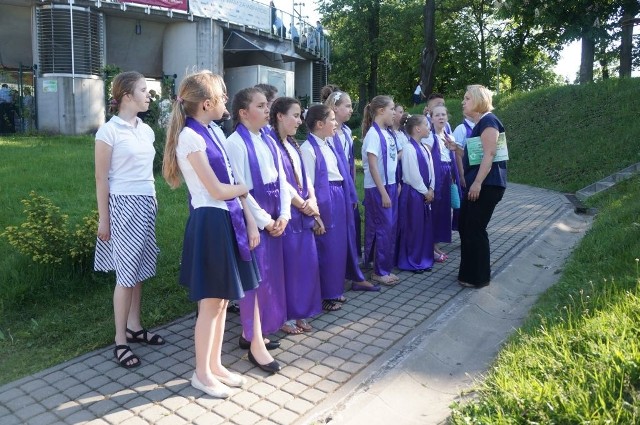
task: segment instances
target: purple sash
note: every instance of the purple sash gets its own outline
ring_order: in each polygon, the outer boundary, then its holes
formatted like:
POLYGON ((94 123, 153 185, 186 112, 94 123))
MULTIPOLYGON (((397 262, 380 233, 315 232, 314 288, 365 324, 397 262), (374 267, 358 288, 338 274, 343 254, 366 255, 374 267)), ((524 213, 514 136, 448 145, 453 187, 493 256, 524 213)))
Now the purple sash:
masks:
POLYGON ((470 125, 469 125, 465 119, 464 118, 462 124, 463 124, 466 130, 466 138, 471 138, 471 134, 473 130, 470 125))
MULTIPOLYGON (((442 182, 444 178, 441 171, 441 159, 440 146, 439 139, 435 132, 435 129, 432 128, 433 143, 432 154, 432 159, 433 163, 436 182, 442 182)), ((461 200, 462 198, 462 192, 459 177, 459 173, 456 160, 455 155, 453 151, 449 151, 450 163, 451 170, 452 176, 457 187, 459 194, 461 200)), ((436 193, 436 196, 439 200, 440 194, 436 193)))
MULTIPOLYGON (((313 148, 316 157, 315 170, 315 178, 314 187, 321 218, 327 228, 333 228, 333 223, 332 210, 331 206, 330 185, 327 166, 322 152, 319 145, 312 134, 310 133, 307 139, 313 148)), ((338 158, 338 166, 340 167, 341 162, 338 158)), ((343 177, 343 189, 344 187, 344 175, 343 177)))
POLYGON ((409 141, 416 150, 417 158, 420 174, 428 189, 431 184, 431 177, 429 173, 428 165, 425 156, 427 154, 425 148, 419 144, 411 137, 409 137, 409 141))
MULTIPOLYGON (((383 160, 383 166, 385 185, 388 185, 387 168, 388 168, 387 163, 387 142, 380 128, 375 121, 373 123, 373 127, 379 135, 381 148, 381 153, 383 160)), ((395 141, 395 136, 394 139, 395 141)))
MULTIPOLYGON (((215 132, 207 130, 202 124, 190 117, 187 117, 185 126, 190 128, 202 137, 206 144, 206 153, 210 166, 221 183, 232 184, 229 178, 222 145, 215 132), (212 139, 212 134, 216 138, 217 143, 212 139)), ((249 247, 246 225, 242 208, 236 198, 229 200, 225 200, 231 219, 240 256, 243 261, 251 261, 252 258, 249 247)))
MULTIPOLYGON (((302 187, 299 188, 296 180, 294 167, 289 158, 288 152, 283 144, 279 143, 277 144, 282 154, 281 157, 283 161, 283 167, 287 181, 295 188, 297 189, 299 196, 306 200, 308 197, 308 183, 304 163, 300 157, 302 180, 302 187)), ((278 140, 278 136, 273 129, 269 133, 274 140, 278 140)), ((288 137, 288 142, 293 145, 294 142, 288 137)), ((294 149, 299 156, 297 149, 294 149)))
MULTIPOLYGON (((258 160, 255 151, 252 138, 248 129, 243 124, 239 123, 236 128, 236 130, 243 140, 247 149, 249 166, 253 182, 253 188, 250 192, 259 205, 268 205, 273 201, 269 200, 270 196, 263 181, 258 160)), ((269 149, 272 155, 275 169, 278 170, 278 155, 271 139, 262 129, 260 133, 262 139, 269 149)), ((273 220, 277 220, 280 215, 280 206, 278 205, 274 211, 267 211, 273 220)), ((274 183, 276 188, 279 187, 279 172, 278 177, 274 183)))
MULTIPOLYGON (((349 170, 352 178, 355 182, 356 169, 355 168, 354 144, 349 127, 344 123, 343 123, 341 127, 349 148, 349 170)), ((335 141, 335 136, 334 139, 335 141)))
MULTIPOLYGON (((305 200, 309 199, 308 181, 305 166, 298 149, 294 149, 300 159, 302 179, 301 183, 302 187, 299 187, 296 179, 294 167, 290 159, 289 154, 283 143, 277 143, 278 147, 281 152, 284 172, 287 180, 292 187, 296 188, 298 195, 305 200)), ((300 211, 292 205, 291 208, 291 219, 288 223, 286 232, 290 230, 294 232, 299 232, 303 229, 313 229, 315 221, 312 216, 308 216, 300 211)), ((270 130, 270 135, 275 141, 279 137, 274 130, 270 130)), ((295 141, 288 137, 288 142, 294 147, 295 141)))
POLYGON ((333 152, 337 159, 339 171, 343 178, 343 188, 345 192, 345 199, 347 202, 347 208, 353 209, 353 204, 358 202, 358 199, 354 181, 349 169, 345 153, 339 138, 336 133, 333 138, 333 144, 328 142, 328 145, 333 152))

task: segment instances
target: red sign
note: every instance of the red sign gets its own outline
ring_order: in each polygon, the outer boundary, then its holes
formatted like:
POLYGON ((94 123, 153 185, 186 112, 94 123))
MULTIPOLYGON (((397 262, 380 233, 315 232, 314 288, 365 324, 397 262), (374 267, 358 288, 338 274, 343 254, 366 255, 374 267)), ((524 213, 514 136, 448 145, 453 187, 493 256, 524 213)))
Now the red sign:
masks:
POLYGON ((127 0, 127 2, 132 3, 141 4, 160 7, 172 9, 187 11, 187 0, 127 0))

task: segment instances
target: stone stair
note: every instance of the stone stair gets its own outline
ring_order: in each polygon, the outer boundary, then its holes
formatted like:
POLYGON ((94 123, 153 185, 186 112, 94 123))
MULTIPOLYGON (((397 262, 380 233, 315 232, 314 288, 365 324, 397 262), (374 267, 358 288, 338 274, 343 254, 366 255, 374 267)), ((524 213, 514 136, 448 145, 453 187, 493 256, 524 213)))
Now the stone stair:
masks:
POLYGON ((640 173, 640 162, 633 165, 602 179, 601 180, 586 187, 576 192, 576 197, 582 201, 596 194, 613 186, 617 183, 632 177, 635 174, 640 173))

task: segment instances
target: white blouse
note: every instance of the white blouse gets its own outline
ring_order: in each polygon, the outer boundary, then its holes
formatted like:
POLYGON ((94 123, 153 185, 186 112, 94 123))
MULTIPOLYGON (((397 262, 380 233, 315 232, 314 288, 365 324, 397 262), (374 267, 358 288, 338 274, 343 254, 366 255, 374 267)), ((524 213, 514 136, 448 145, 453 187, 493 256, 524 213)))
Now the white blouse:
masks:
MULTIPOLYGON (((337 162, 338 160, 332 149, 329 145, 329 140, 323 140, 312 134, 312 135, 319 146, 327 167, 329 181, 343 181, 343 178, 339 171, 337 162)), ((309 141, 305 141, 301 146, 301 150, 303 159, 307 173, 312 184, 315 184, 315 174, 316 156, 314 148, 309 141)))

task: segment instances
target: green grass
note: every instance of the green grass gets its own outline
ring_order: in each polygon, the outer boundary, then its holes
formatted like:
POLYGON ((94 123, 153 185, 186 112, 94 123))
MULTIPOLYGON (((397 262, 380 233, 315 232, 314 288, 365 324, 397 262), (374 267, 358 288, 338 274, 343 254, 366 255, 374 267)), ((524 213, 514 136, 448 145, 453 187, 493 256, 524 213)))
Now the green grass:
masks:
MULTIPOLYGON (((35 265, 27 258, 17 253, 4 238, 0 238, 0 383, 4 383, 111 343, 113 336, 112 293, 115 279, 112 274, 92 273, 82 276, 65 267, 55 268, 35 265)), ((2 137, 0 141, 0 153, 3 159, 0 168, 0 232, 10 225, 17 225, 24 220, 20 200, 26 198, 31 190, 49 198, 67 214, 72 225, 96 208, 93 163, 93 141, 91 137, 2 137)), ((143 321, 148 327, 164 323, 193 310, 194 306, 188 302, 184 291, 177 283, 177 274, 185 221, 188 213, 185 188, 171 191, 163 180, 156 178, 156 186, 159 205, 157 236, 161 251, 157 276, 146 283, 143 301, 143 321)))
POLYGON ((640 422, 640 329, 638 325, 640 318, 640 273, 638 259, 640 252, 640 198, 638 194, 639 178, 634 178, 597 197, 591 203, 600 210, 591 229, 572 255, 558 283, 543 295, 532 311, 526 323, 502 350, 486 379, 478 388, 477 399, 469 404, 454 409, 452 424, 584 424, 630 424, 640 422))

